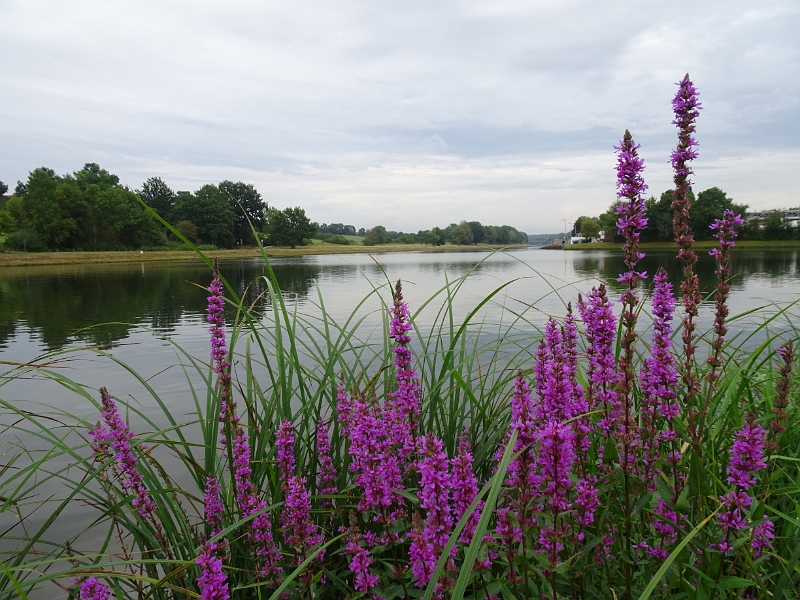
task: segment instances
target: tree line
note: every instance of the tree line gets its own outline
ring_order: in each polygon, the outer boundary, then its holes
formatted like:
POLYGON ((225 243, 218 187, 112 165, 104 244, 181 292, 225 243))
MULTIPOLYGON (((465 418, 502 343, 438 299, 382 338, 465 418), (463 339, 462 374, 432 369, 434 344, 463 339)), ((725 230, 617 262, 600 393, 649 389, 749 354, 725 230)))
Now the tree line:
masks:
POLYGON ((165 220, 192 243, 220 248, 255 244, 252 226, 263 242, 269 245, 296 247, 315 237, 330 243, 376 245, 396 243, 443 245, 447 243, 465 245, 485 243, 496 244, 527 244, 527 235, 508 225, 484 225, 477 221, 464 221, 413 233, 391 231, 380 225, 367 229, 339 223, 317 225, 309 219, 302 208, 294 207, 281 210, 268 205, 253 185, 241 182, 224 181, 218 184, 206 184, 193 193, 186 191, 174 191, 159 177, 148 178, 137 191, 120 184, 119 177, 93 163, 87 163, 82 169, 70 174, 58 175, 54 170, 44 167, 31 171, 26 182, 18 182, 12 196, 6 196, 9 187, 0 181, 0 238, 5 248, 24 251, 65 250, 113 250, 179 247, 181 243, 158 218, 165 220))
MULTIPOLYGON (((688 194, 692 204, 689 223, 694 239, 699 240, 711 239, 713 232, 709 227, 717 219, 721 219, 725 210, 731 209, 737 214, 746 215, 748 205, 738 204, 718 187, 712 187, 695 195, 691 189, 688 194)), ((670 208, 674 198, 672 189, 661 193, 659 198, 652 196, 645 201, 646 216, 648 220, 647 226, 641 233, 641 241, 671 241, 674 237, 672 212, 670 208)), ((765 219, 747 219, 739 229, 739 239, 762 240, 800 239, 800 227, 795 227, 784 217, 783 210, 768 211, 765 219)), ((595 217, 582 216, 577 219, 571 232, 576 235, 581 234, 585 237, 597 237, 600 231, 604 231, 607 239, 618 241, 616 227, 617 216, 616 209, 620 202, 614 202, 605 213, 595 217)))

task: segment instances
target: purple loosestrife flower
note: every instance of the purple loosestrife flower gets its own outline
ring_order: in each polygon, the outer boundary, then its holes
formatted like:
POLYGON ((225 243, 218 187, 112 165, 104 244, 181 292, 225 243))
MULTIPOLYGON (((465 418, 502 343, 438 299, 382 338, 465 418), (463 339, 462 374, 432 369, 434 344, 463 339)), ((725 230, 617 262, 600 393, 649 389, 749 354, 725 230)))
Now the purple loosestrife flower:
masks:
POLYGON ((111 597, 111 591, 107 586, 94 577, 89 577, 81 584, 79 592, 79 600, 109 600, 111 597))
MULTIPOLYGON (((453 517, 455 522, 461 519, 479 492, 477 478, 473 471, 473 457, 466 431, 460 436, 457 455, 451 460, 452 476, 453 517)), ((483 509, 484 503, 480 501, 468 519, 459 538, 459 542, 463 544, 470 544, 483 509)))
POLYGON ((276 436, 277 460, 280 472, 281 486, 285 494, 290 479, 294 476, 296 468, 296 464, 294 452, 294 433, 293 426, 289 420, 284 419, 278 429, 276 436))
POLYGON ((579 296, 578 306, 581 317, 584 323, 587 346, 586 353, 588 360, 586 399, 589 411, 600 410, 602 415, 597 424, 605 439, 605 443, 599 450, 599 458, 601 462, 606 447, 615 443, 613 438, 621 418, 619 397, 616 390, 616 385, 619 380, 619 374, 614 351, 617 328, 617 322, 612 311, 612 304, 608 299, 605 286, 601 284, 598 288, 593 288, 585 300, 579 296))
POLYGON ((222 568, 223 564, 221 558, 215 554, 216 548, 216 543, 207 543, 202 548, 201 553, 195 561, 196 564, 202 567, 201 575, 197 580, 198 587, 200 588, 200 600, 228 600, 230 596, 227 578, 222 568))
MULTIPOLYGON (((316 440, 318 463, 319 463, 318 494, 324 496, 338 493, 338 475, 332 459, 331 447, 326 424, 321 420, 317 421, 316 436, 316 440)), ((333 501, 329 498, 323 498, 319 504, 324 508, 330 508, 333 501)))
POLYGON ((204 495, 205 517, 205 521, 207 528, 210 532, 209 537, 213 538, 222 531, 222 525, 224 513, 224 507, 221 501, 221 497, 219 482, 215 477, 207 477, 204 495))
MULTIPOLYGON (((351 557, 348 569, 355 574, 354 583, 354 587, 356 591, 367 592, 379 583, 379 578, 368 570, 374 560, 368 549, 359 544, 364 539, 358 529, 355 513, 351 511, 349 517, 350 524, 348 534, 345 538, 346 542, 345 553, 351 557)), ((419 518, 415 512, 417 519, 419 518)))
POLYGON ((208 289, 210 294, 207 300, 207 320, 211 325, 211 356, 215 372, 218 376, 217 386, 219 387, 221 396, 220 419, 238 422, 235 412, 236 405, 232 400, 231 388, 230 363, 227 359, 227 350, 225 332, 224 299, 223 294, 224 288, 219 276, 218 263, 215 259, 214 268, 214 276, 208 289))
POLYGON ((784 424, 788 416, 785 410, 789 405, 790 401, 789 397, 791 385, 792 365, 794 361, 793 343, 791 340, 777 350, 777 354, 780 361, 778 382, 776 386, 776 394, 773 404, 773 410, 774 418, 770 423, 772 439, 768 443, 769 450, 778 450, 779 447, 775 440, 785 428, 784 424))
POLYGON ((391 421, 392 431, 391 436, 405 461, 414 454, 417 445, 421 390, 417 374, 412 366, 412 354, 409 346, 411 339, 408 333, 412 328, 407 304, 403 300, 401 280, 397 280, 395 291, 395 300, 390 312, 390 337, 396 342, 394 347, 397 388, 390 396, 390 402, 387 402, 387 418, 391 421))
POLYGON ((394 489, 402 489, 402 477, 399 458, 396 447, 388 436, 387 427, 377 401, 373 398, 367 399, 363 393, 345 404, 346 412, 339 412, 339 419, 347 419, 342 422, 350 443, 349 451, 352 458, 350 468, 355 475, 355 483, 363 492, 358 508, 362 511, 377 510, 389 521, 394 520, 393 506, 402 502, 394 489))
MULTIPOLYGON (((281 513, 281 521, 285 543, 294 550, 294 561, 296 565, 302 564, 313 548, 323 542, 323 536, 319 534, 318 529, 311 519, 311 504, 305 478, 296 475, 289 478, 286 484, 284 509, 281 513)), ((312 578, 312 573, 305 573, 300 579, 302 583, 308 584, 312 578)), ((324 554, 324 550, 314 559, 321 561, 324 554)))
POLYGON ((717 370, 722 364, 722 349, 725 343, 724 336, 727 332, 726 320, 729 312, 726 302, 730 287, 731 270, 729 265, 731 248, 735 246, 734 241, 738 234, 734 226, 741 225, 743 221, 740 215, 734 215, 733 210, 724 210, 723 219, 718 219, 709 227, 717 232, 713 235, 719 240, 719 247, 713 249, 709 254, 718 260, 718 268, 715 272, 718 279, 715 295, 715 314, 714 325, 715 337, 711 344, 713 354, 706 360, 711 368, 706 378, 712 383, 719 377, 717 370))
MULTIPOLYGON (((522 372, 518 371, 511 400, 511 424, 508 437, 514 429, 518 432, 513 453, 521 453, 511 461, 506 472, 505 486, 511 491, 513 511, 521 527, 526 528, 534 522, 529 514, 533 508, 532 504, 537 499, 537 492, 541 479, 536 470, 537 425, 534 415, 534 407, 531 395, 531 390, 522 372)), ((505 448, 500 445, 494 459, 499 461, 505 448)))
POLYGON ((672 444, 672 450, 677 451, 675 444, 677 439, 673 421, 680 413, 676 400, 677 373, 675 363, 670 351, 672 344, 670 337, 672 333, 671 323, 675 306, 675 301, 666 271, 660 268, 654 278, 654 290, 652 298, 653 336, 651 347, 651 356, 643 362, 640 376, 642 395, 641 419, 642 423, 642 463, 641 476, 651 493, 655 491, 655 470, 661 454, 659 444, 663 439, 672 444), (661 434, 658 421, 660 417, 666 417, 668 432, 665 436, 661 434))
POLYGON ((543 423, 550 419, 564 420, 573 416, 573 410, 572 383, 570 379, 570 367, 563 353, 562 333, 556 321, 550 318, 545 329, 545 343, 544 350, 537 353, 537 362, 544 362, 541 366, 537 364, 534 372, 544 380, 537 381, 537 388, 541 394, 541 402, 536 408, 536 418, 538 423, 543 423))
POLYGON ((639 280, 646 277, 646 273, 634 271, 637 264, 645 255, 637 250, 640 238, 640 231, 646 227, 648 220, 645 216, 645 209, 642 194, 648 189, 642 176, 644 164, 638 153, 639 145, 635 144, 629 131, 626 130, 623 139, 615 149, 618 153, 617 166, 617 198, 623 202, 617 208, 618 219, 616 224, 619 234, 626 238, 623 248, 625 255, 625 262, 629 270, 619 278, 620 282, 629 284, 628 295, 634 295, 633 290, 639 280))
POLYGON ((678 85, 679 89, 671 104, 675 118, 673 122, 678 128, 678 144, 671 157, 675 185, 674 198, 671 207, 673 214, 673 229, 676 243, 679 249, 678 258, 684 262, 684 280, 681 287, 684 312, 682 338, 684 354, 684 361, 682 367, 682 377, 685 390, 690 434, 694 436, 696 427, 692 400, 699 390, 699 380, 693 371, 695 350, 694 333, 696 326, 694 319, 698 313, 698 308, 702 298, 700 294, 699 281, 692 269, 698 257, 692 250, 693 238, 690 231, 689 222, 691 204, 690 193, 692 169, 688 163, 698 157, 697 143, 693 136, 696 128, 695 122, 701 108, 696 89, 687 74, 678 85))
POLYGON ((106 388, 100 388, 103 409, 102 414, 108 434, 95 434, 97 439, 103 438, 110 441, 120 475, 121 485, 126 492, 134 495, 131 505, 141 517, 148 520, 154 524, 158 524, 155 514, 157 507, 144 483, 143 479, 136 467, 137 460, 131 444, 134 435, 119 415, 116 404, 106 388))
MULTIPOLYGON (((752 505, 752 499, 748 492, 757 480, 754 473, 767 467, 764 455, 764 449, 767 432, 755 422, 755 417, 752 413, 747 416, 745 425, 735 434, 736 438, 730 450, 730 461, 728 467, 728 481, 735 487, 721 498, 721 503, 728 509, 718 515, 717 522, 722 528, 726 538, 714 546, 726 554, 733 546, 731 537, 747 527, 747 519, 744 511, 752 505)), ((757 543, 764 541, 762 536, 757 543)))
MULTIPOLYGON (((233 477, 234 493, 242 518, 265 509, 267 504, 256 496, 256 488, 252 482, 251 451, 248 435, 240 424, 231 390, 230 363, 226 360, 227 352, 224 329, 225 324, 224 313, 223 287, 219 275, 218 263, 215 261, 213 280, 209 287, 210 295, 208 299, 207 318, 211 326, 211 351, 214 364, 214 371, 219 375, 217 385, 220 389, 221 400, 220 419, 223 423, 221 441, 225 445, 230 445, 231 459, 234 473, 233 477), (233 441, 228 440, 227 433, 232 435, 233 441)), ((278 563, 281 557, 280 552, 274 542, 269 515, 263 512, 252 520, 248 534, 248 539, 253 545, 257 557, 261 562, 261 575, 267 579, 282 570, 278 563)))
POLYGON ((420 451, 423 456, 419 462, 419 496, 420 506, 425 512, 424 527, 416 534, 409 551, 412 558, 411 570, 418 587, 426 586, 434 569, 442 550, 447 543, 454 523, 450 507, 450 492, 453 482, 449 469, 449 463, 441 441, 432 434, 428 434, 422 441, 420 451))
POLYGON ((567 531, 568 526, 563 518, 559 521, 559 515, 571 509, 572 503, 569 498, 569 493, 573 486, 571 476, 572 466, 576 457, 574 449, 574 434, 569 425, 552 419, 539 430, 539 454, 537 464, 539 473, 542 479, 541 503, 543 511, 550 514, 551 522, 541 530, 539 540, 542 550, 549 558, 551 566, 555 567, 559 561, 559 554, 564 546, 562 541, 567 531))

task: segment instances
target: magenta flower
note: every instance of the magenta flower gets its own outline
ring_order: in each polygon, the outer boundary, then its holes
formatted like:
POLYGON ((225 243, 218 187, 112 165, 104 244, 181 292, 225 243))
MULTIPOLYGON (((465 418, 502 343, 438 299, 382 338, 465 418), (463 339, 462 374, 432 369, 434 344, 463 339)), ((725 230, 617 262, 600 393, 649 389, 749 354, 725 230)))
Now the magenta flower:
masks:
POLYGON ((277 462, 279 467, 282 489, 286 494, 286 486, 295 473, 296 468, 296 464, 294 452, 294 433, 293 426, 289 420, 284 419, 276 432, 277 462))
POLYGON ((561 513, 571 509, 572 503, 569 497, 569 493, 573 486, 571 475, 572 466, 576 457, 574 449, 574 432, 567 424, 552 420, 543 426, 539 433, 540 445, 537 463, 538 471, 542 481, 541 502, 542 510, 550 513, 551 522, 541 530, 539 540, 542 550, 550 560, 551 566, 555 567, 559 561, 559 553, 564 548, 563 539, 566 533, 565 519, 557 519, 561 513))
POLYGON ((218 480, 214 477, 207 477, 204 495, 205 517, 205 522, 207 527, 210 532, 209 537, 213 538, 222 531, 222 525, 224 513, 224 507, 220 498, 221 494, 218 480))
MULTIPOLYGON (((755 423, 755 415, 749 414, 744 425, 735 435, 736 438, 730 450, 730 461, 728 467, 728 481, 735 487, 722 497, 720 502, 728 509, 717 516, 717 522, 722 528, 725 535, 724 540, 714 546, 726 553, 731 549, 732 537, 738 532, 747 527, 746 511, 753 502, 748 490, 757 482, 755 472, 767 467, 764 454, 767 431, 755 423)), ((759 545, 759 551, 763 548, 764 534, 758 540, 754 537, 753 542, 759 545)), ((763 532, 772 530, 768 528, 763 532)))
POLYGON ((93 577, 89 577, 81 584, 79 592, 79 600, 109 600, 111 596, 111 591, 107 586, 95 578, 93 577))
MULTIPOLYGON (((316 436, 317 446, 317 454, 319 466, 318 494, 323 496, 332 495, 338 493, 338 474, 332 460, 331 447, 327 427, 323 420, 317 422, 316 436)), ((324 508, 330 508, 333 501, 329 498, 323 498, 320 504, 324 508)))
POLYGON ((201 576, 197 579, 197 583, 200 590, 200 600, 229 600, 229 587, 227 582, 227 578, 222 568, 223 564, 221 558, 215 554, 216 548, 216 544, 212 543, 207 543, 202 548, 201 553, 195 561, 196 564, 202 567, 201 576))
POLYGON ((619 407, 620 405, 616 385, 619 378, 614 349, 617 330, 617 321, 612 311, 613 304, 608 300, 605 287, 602 283, 598 288, 592 288, 585 301, 579 297, 578 308, 585 327, 587 346, 586 352, 588 360, 586 397, 589 410, 602 410, 602 415, 597 425, 608 437, 616 427, 620 417, 619 407))
POLYGON ((698 257, 692 250, 693 239, 689 226, 691 202, 689 195, 691 184, 690 176, 693 172, 688 162, 697 158, 697 143, 693 136, 695 129, 695 121, 701 108, 696 89, 687 74, 678 85, 679 89, 671 104, 675 117, 674 123, 678 128, 678 144, 671 158, 675 185, 674 198, 671 206, 675 239, 679 249, 678 258, 684 262, 684 280, 681 286, 684 311, 682 339, 684 354, 684 361, 682 367, 682 377, 686 393, 686 403, 688 411, 690 434, 694 434, 695 427, 692 400, 699 390, 699 382, 693 370, 695 345, 694 341, 695 321, 701 299, 699 281, 692 268, 698 257))
POLYGON ((207 300, 207 320, 211 325, 211 356, 215 372, 218 376, 217 384, 220 389, 221 400, 220 413, 220 420, 234 420, 238 423, 238 417, 235 416, 235 403, 233 403, 230 385, 231 378, 230 373, 230 363, 227 359, 227 350, 225 332, 224 299, 223 294, 224 288, 219 276, 218 261, 214 263, 214 276, 208 289, 210 294, 207 300))
MULTIPOLYGON (((294 564, 299 565, 303 563, 315 546, 323 543, 323 538, 311 518, 311 504, 305 478, 298 476, 292 476, 286 484, 284 508, 281 513, 281 522, 285 544, 294 550, 294 564)), ((300 578, 302 583, 309 583, 313 574, 307 573, 300 578)), ((317 555, 316 560, 321 561, 324 555, 324 550, 317 555)))
POLYGON ((104 441, 110 444, 113 451, 122 487, 125 492, 133 494, 132 506, 138 513, 142 517, 153 523, 158 523, 155 514, 157 507, 150 494, 141 475, 136 467, 137 459, 132 447, 134 435, 119 415, 116 404, 104 386, 100 391, 103 408, 102 412, 106 430, 98 423, 93 431, 92 436, 98 446, 104 441))
MULTIPOLYGON (((646 277, 646 273, 635 271, 636 264, 645 255, 637 250, 640 238, 640 231, 646 227, 648 220, 645 216, 644 201, 642 195, 648 189, 642 176, 644 164, 637 151, 641 147, 635 144, 629 131, 626 130, 623 139, 615 149, 618 153, 617 166, 617 198, 625 201, 617 207, 618 220, 616 224, 618 232, 626 239, 623 247, 625 254, 625 262, 629 270, 619 278, 620 282, 629 284, 628 295, 635 298, 633 289, 640 279, 646 277)), ((631 303, 636 301, 624 298, 623 302, 631 303)))
POLYGON ((394 347, 397 388, 391 395, 386 407, 387 418, 390 422, 392 429, 391 435, 394 445, 398 447, 405 461, 416 452, 421 390, 418 380, 418 376, 412 366, 412 354, 409 346, 411 339, 408 333, 412 328, 407 304, 403 301, 401 280, 398 280, 395 289, 395 300, 390 312, 390 337, 396 342, 394 347))
POLYGON ((349 565, 349 569, 355 575, 354 582, 354 587, 356 591, 367 592, 379 583, 379 577, 369 571, 369 567, 373 564, 374 559, 367 548, 361 546, 359 542, 363 539, 354 522, 355 516, 351 514, 351 521, 349 531, 346 540, 345 554, 351 557, 349 565))
MULTIPOLYGON (((453 518, 454 522, 459 521, 471 504, 479 492, 477 478, 473 471, 473 457, 467 435, 465 431, 459 439, 458 454, 451 460, 452 478, 452 490, 453 518)), ((482 512, 484 503, 480 501, 466 523, 459 538, 459 542, 463 544, 470 544, 482 512)))

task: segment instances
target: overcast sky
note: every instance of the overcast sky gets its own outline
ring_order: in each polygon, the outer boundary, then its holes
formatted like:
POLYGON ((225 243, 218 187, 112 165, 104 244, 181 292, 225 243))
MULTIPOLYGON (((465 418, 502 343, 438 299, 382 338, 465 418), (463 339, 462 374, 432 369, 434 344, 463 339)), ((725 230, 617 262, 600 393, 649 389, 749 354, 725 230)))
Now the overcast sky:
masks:
POLYGON ((656 196, 672 185, 668 157, 676 138, 670 106, 676 83, 688 71, 698 87, 704 109, 697 123, 701 157, 696 161, 695 191, 715 186, 754 209, 800 206, 800 2, 723 0, 647 2, 457 0, 451 1, 158 0, 104 1, 0 0, 0 179, 11 186, 35 167, 47 166, 61 173, 77 171, 85 162, 97 162, 135 190, 150 176, 161 176, 174 190, 191 190, 226 179, 252 182, 273 207, 302 206, 313 220, 414 231, 465 219, 491 224, 510 224, 529 233, 562 231, 564 220, 602 213, 614 198, 614 146, 629 127, 646 162, 646 181, 656 196))

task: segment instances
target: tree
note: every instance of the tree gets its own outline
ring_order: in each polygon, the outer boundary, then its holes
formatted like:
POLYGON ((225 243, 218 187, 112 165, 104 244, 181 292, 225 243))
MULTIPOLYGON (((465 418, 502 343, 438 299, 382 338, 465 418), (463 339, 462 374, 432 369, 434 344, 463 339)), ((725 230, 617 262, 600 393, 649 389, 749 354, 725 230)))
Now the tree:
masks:
POLYGON ((581 224, 581 232, 583 237, 588 238, 598 238, 600 230, 600 225, 599 221, 595 218, 591 217, 585 217, 581 224))
POLYGON ((484 242, 484 229, 481 223, 477 221, 468 222, 468 226, 469 226, 472 232, 472 237, 473 243, 478 244, 484 242))
POLYGON ((196 243, 199 241, 198 233, 198 229, 191 221, 185 220, 180 222, 174 227, 177 231, 191 242, 196 243))
POLYGON ((9 188, 8 189, 8 185, 0 181, 0 197, 4 196, 7 192, 9 188))
POLYGON ((17 226, 16 219, 6 210, 0 210, 0 235, 6 234, 16 230, 17 226))
POLYGON ((729 209, 739 214, 743 214, 748 206, 734 204, 732 199, 728 198, 725 192, 715 186, 699 193, 696 200, 691 208, 689 223, 695 239, 711 239, 713 232, 709 227, 716 219, 722 219, 725 210, 729 209))
POLYGON ((301 207, 294 207, 279 211, 275 209, 267 209, 265 232, 269 237, 270 243, 274 245, 295 247, 302 244, 303 240, 313 237, 316 233, 316 225, 310 221, 301 207))
POLYGON ((247 243, 254 242, 250 223, 258 232, 263 229, 267 205, 253 185, 240 182, 223 181, 218 185, 219 189, 226 197, 231 206, 236 218, 233 232, 236 240, 242 240, 247 243))
POLYGON ((157 177, 151 177, 142 184, 142 189, 136 192, 139 197, 151 208, 163 218, 168 221, 172 219, 174 208, 176 202, 177 196, 161 178, 157 177))
POLYGON ((429 239, 431 244, 438 247, 444 245, 446 241, 444 231, 438 227, 433 227, 430 231, 429 239))
POLYGON ((194 194, 183 191, 177 192, 173 221, 190 221, 197 227, 199 239, 202 243, 214 245, 220 248, 232 248, 235 240, 234 233, 235 215, 226 197, 215 184, 207 184, 202 187, 194 194))
MULTIPOLYGON (((642 241, 667 241, 673 239, 674 235, 673 228, 673 215, 671 209, 671 205, 674 199, 674 191, 670 189, 663 192, 657 201, 653 196, 645 201, 646 216, 649 221, 645 230, 642 234, 642 241)), ((689 190, 690 200, 694 200, 691 190, 689 190)))
POLYGON ((470 226, 466 221, 463 221, 451 230, 451 243, 459 245, 468 245, 473 243, 472 230, 470 226))
POLYGON ((771 240, 789 239, 792 235, 792 231, 791 226, 785 218, 782 210, 773 210, 768 212, 763 222, 763 235, 764 239, 771 240))
POLYGON ((74 174, 80 188, 84 190, 90 185, 97 185, 102 189, 106 189, 112 187, 117 187, 119 184, 119 177, 110 173, 106 170, 101 168, 95 163, 86 163, 82 169, 74 174))
POLYGON ((17 181, 14 194, 16 197, 20 197, 25 195, 27 192, 27 185, 21 181, 17 181))

